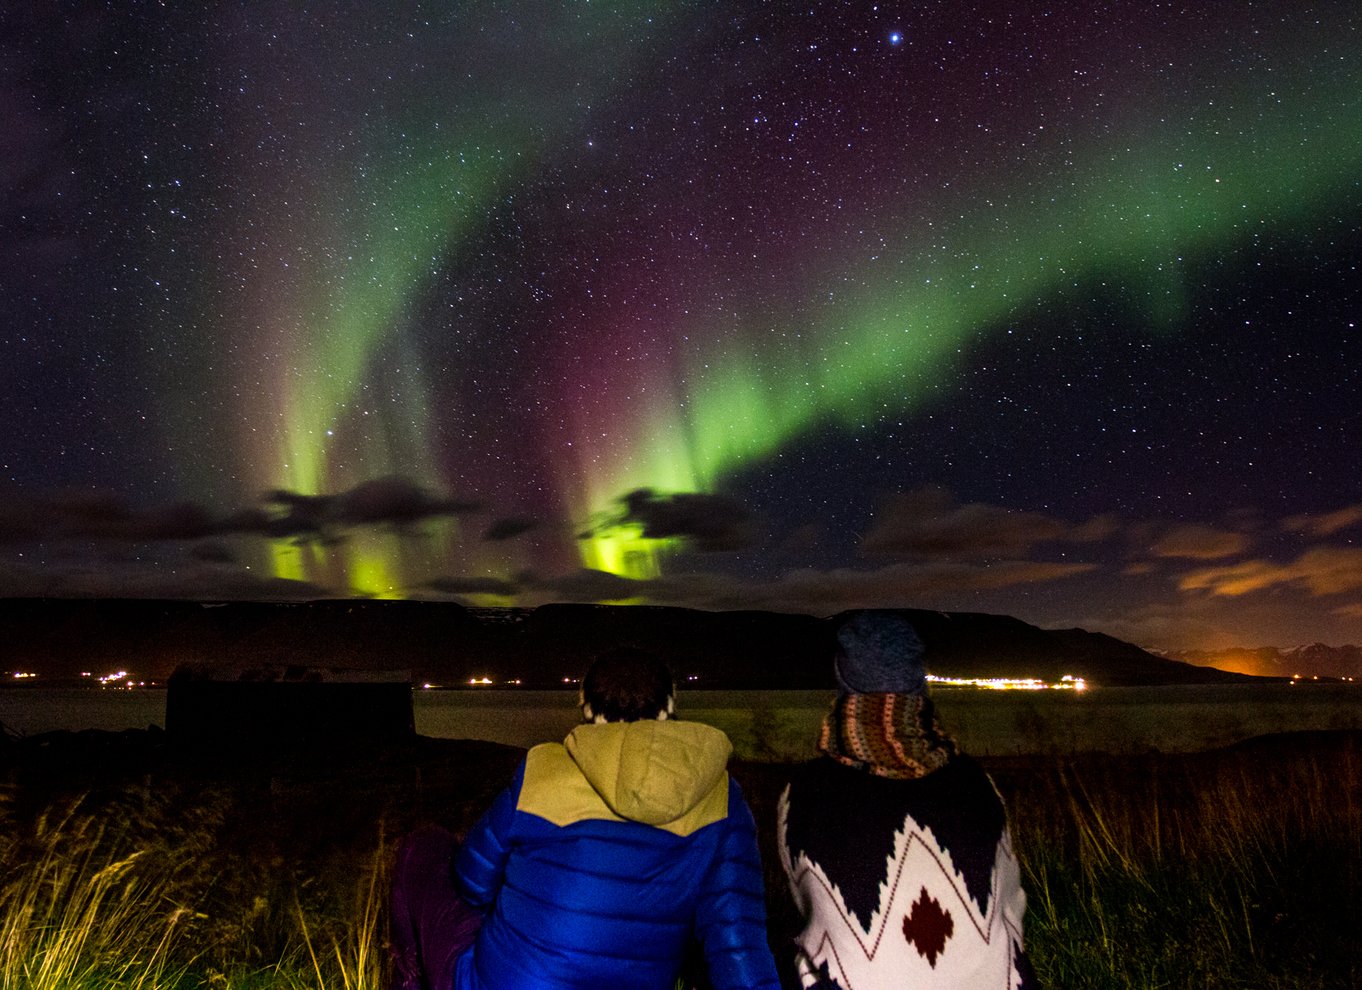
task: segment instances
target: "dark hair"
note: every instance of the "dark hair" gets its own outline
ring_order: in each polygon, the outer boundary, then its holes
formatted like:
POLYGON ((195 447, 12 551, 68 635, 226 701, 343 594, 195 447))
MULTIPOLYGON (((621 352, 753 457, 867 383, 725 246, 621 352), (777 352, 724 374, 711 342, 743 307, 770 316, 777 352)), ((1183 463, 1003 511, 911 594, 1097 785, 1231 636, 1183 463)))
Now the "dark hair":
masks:
POLYGON ((589 721, 602 716, 608 722, 627 722, 654 719, 663 712, 669 712, 674 691, 672 675, 666 664, 652 653, 637 648, 623 647, 610 650, 597 657, 590 666, 582 681, 583 714, 589 721))

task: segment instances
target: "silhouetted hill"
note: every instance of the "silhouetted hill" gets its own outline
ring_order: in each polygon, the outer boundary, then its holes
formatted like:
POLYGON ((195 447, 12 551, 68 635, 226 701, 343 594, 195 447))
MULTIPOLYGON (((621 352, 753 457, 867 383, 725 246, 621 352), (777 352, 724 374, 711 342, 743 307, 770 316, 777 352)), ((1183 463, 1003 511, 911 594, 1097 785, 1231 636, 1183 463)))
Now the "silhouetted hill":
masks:
MULTIPOLYGON (((453 686, 483 676, 499 684, 516 678, 525 686, 560 686, 580 675, 592 656, 613 645, 628 644, 652 648, 670 663, 682 683, 694 687, 831 688, 832 619, 754 611, 712 612, 649 606, 549 605, 530 610, 469 608, 449 602, 323 600, 307 603, 209 603, 131 600, 0 599, 0 669, 38 671, 45 679, 125 669, 145 679, 163 680, 182 663, 239 667, 293 665, 411 670, 415 680, 453 686)), ((1162 658, 1113 638, 1080 630, 1044 630, 1009 616, 904 609, 927 645, 931 673, 959 677, 1035 676, 1055 681, 1066 673, 1106 685, 1222 682, 1243 679, 1240 675, 1162 658)))

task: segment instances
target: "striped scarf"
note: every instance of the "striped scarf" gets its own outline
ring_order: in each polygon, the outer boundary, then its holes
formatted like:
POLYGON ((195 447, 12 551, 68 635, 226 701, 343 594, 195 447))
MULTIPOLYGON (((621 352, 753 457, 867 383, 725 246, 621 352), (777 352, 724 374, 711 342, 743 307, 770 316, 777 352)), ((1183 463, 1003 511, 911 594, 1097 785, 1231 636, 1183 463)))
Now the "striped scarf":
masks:
POLYGON ((919 778, 943 766, 957 753, 954 740, 942 732, 936 721, 932 702, 923 694, 843 694, 838 697, 823 723, 817 749, 838 762, 877 776, 899 779, 919 778))

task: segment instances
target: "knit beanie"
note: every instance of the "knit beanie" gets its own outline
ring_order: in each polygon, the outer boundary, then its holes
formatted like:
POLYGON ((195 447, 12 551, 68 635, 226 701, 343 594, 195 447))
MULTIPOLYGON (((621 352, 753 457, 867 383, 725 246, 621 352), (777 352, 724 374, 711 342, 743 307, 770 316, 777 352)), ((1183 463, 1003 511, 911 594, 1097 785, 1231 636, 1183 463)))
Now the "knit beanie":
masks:
POLYGON ((923 659, 924 646, 912 624, 896 612, 888 610, 860 610, 848 614, 835 631, 838 644, 834 661, 836 679, 842 694, 924 694, 926 689, 926 671, 923 659))

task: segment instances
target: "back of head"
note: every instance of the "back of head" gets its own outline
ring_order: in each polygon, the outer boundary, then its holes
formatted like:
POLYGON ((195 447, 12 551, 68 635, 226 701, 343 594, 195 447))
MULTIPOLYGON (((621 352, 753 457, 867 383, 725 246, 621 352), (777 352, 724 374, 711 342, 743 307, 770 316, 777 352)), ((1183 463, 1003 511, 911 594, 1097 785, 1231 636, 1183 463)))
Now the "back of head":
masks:
POLYGON ((834 659, 834 669, 840 690, 845 694, 883 693, 906 694, 923 694, 926 690, 926 673, 923 644, 914 627, 905 617, 891 610, 867 609, 847 613, 836 627, 837 647, 834 659))
POLYGON ((955 742, 939 728, 927 689, 924 645, 911 621, 897 611, 869 609, 839 615, 834 625, 837 642, 833 665, 840 692, 821 730, 817 749, 839 763, 885 778, 912 780, 944 767, 957 752, 955 742))
POLYGON ((628 722, 668 718, 674 713, 674 687, 671 672, 661 659, 646 651, 634 648, 617 648, 602 654, 593 661, 582 680, 581 700, 584 719, 596 722, 628 722))

